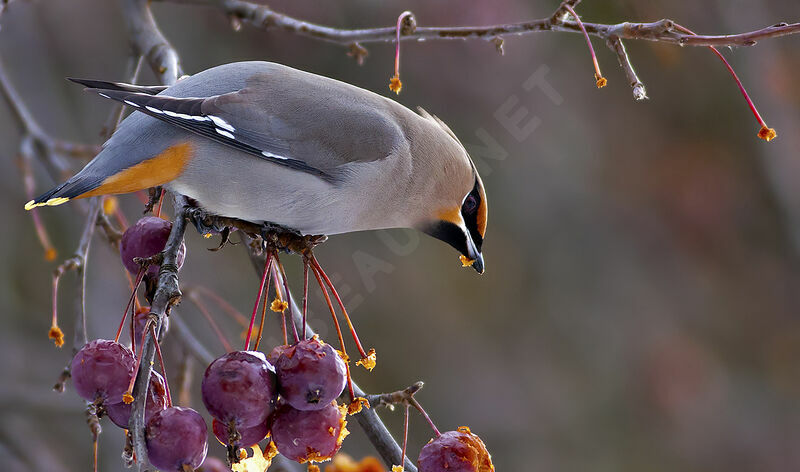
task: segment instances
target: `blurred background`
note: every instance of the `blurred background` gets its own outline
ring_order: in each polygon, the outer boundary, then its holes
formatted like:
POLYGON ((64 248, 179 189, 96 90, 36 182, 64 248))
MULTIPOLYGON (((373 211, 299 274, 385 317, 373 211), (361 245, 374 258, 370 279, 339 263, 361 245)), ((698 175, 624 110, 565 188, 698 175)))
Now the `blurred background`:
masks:
MULTIPOLYGON (((422 106, 448 123, 471 151, 483 175, 491 211, 484 253, 488 270, 482 277, 461 268, 456 254, 442 243, 406 230, 335 236, 316 253, 340 288, 364 343, 378 349, 378 367, 370 374, 356 369, 354 378, 369 392, 395 391, 421 379, 427 384, 418 397, 442 431, 468 425, 486 441, 499 471, 783 471, 800 469, 800 179, 800 36, 772 39, 751 48, 724 51, 779 138, 768 144, 756 138, 759 128, 723 65, 707 49, 639 42, 626 45, 651 99, 636 103, 614 55, 598 40, 593 41, 609 87, 597 90, 585 40, 578 34, 542 33, 507 38, 503 57, 485 40, 405 42, 402 51, 403 92, 395 99, 410 107, 422 106)), ((27 200, 17 160, 21 129, 4 98, 0 103, 0 209, 5 221, 0 252, 0 298, 3 302, 0 354, 0 458, 4 470, 84 471, 90 469, 91 445, 81 401, 69 386, 61 396, 50 390, 70 356, 76 289, 74 273, 63 277, 59 308, 68 344, 59 351, 46 336, 51 308, 51 273, 58 263, 45 261, 30 215, 21 208, 27 200)), ((129 47, 118 3, 101 0, 13 1, 0 18, 0 57, 4 70, 42 128, 55 138, 96 145, 111 105, 64 80, 65 75, 124 81, 129 47)), ((154 16, 190 74, 221 63, 254 59, 274 61, 340 79, 387 96, 395 48, 389 44, 367 44, 370 55, 360 67, 341 46, 246 26, 236 33, 221 11, 197 6, 153 3, 154 16)), ((391 25, 408 8, 423 26, 496 24, 550 16, 558 0, 426 1, 270 1, 272 9, 321 24, 353 28, 391 25)), ((671 18, 697 32, 715 34, 742 32, 800 18, 796 0, 626 1, 582 3, 578 11, 586 21, 613 23, 671 18)), ((259 283, 242 245, 210 253, 217 240, 204 240, 190 230, 182 287, 206 286, 246 313, 252 306, 259 283)), ((101 238, 94 238, 88 267, 87 302, 89 337, 112 338, 129 293, 118 256, 101 238)), ((39 212, 62 260, 75 252, 84 218, 77 203, 39 212)), ((103 420, 100 470, 121 470, 122 432, 103 420)), ((215 356, 225 352, 196 308, 187 299, 176 310, 215 356)), ((168 335, 165 346, 174 391, 186 356, 180 344, 168 335)), ((355 423, 343 449, 355 457, 375 454, 355 423)), ((417 414, 411 419, 410 457, 433 435, 417 414)), ((319 292, 313 292, 312 323, 325 336, 333 333, 319 292)), ((241 328, 210 301, 207 306, 232 342, 238 345, 241 328)), ((37 195, 55 184, 39 163, 34 164, 37 195)), ((129 220, 138 218, 142 204, 132 195, 119 199, 129 220)), ((194 363, 191 404, 203 411, 196 395, 204 366, 194 363)), ((301 288, 299 259, 286 257, 295 291, 301 288)), ((401 433, 402 413, 381 412, 391 430, 401 433)), ((266 346, 278 344, 278 324, 271 321, 266 346)), ((210 454, 222 457, 223 447, 211 441, 210 454)), ((145 66, 140 82, 153 83, 152 73, 145 66)))

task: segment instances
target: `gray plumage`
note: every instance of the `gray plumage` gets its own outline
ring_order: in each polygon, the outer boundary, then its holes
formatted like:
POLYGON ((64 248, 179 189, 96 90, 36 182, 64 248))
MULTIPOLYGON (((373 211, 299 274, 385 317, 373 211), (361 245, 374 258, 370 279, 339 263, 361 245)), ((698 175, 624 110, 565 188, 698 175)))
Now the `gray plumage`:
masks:
POLYGON ((55 199, 76 197, 98 186, 108 177, 154 157, 166 149, 182 143, 191 143, 192 157, 181 174, 164 185, 170 190, 190 197, 211 213, 256 222, 268 221, 309 234, 329 234, 397 227, 422 227, 436 223, 438 215, 459 207, 474 187, 484 194, 477 172, 462 145, 442 122, 421 110, 420 115, 387 98, 339 81, 268 62, 243 62, 218 66, 190 76, 163 90, 116 83, 76 80, 103 95, 141 110, 125 119, 98 156, 71 180, 34 201, 34 206, 55 199))

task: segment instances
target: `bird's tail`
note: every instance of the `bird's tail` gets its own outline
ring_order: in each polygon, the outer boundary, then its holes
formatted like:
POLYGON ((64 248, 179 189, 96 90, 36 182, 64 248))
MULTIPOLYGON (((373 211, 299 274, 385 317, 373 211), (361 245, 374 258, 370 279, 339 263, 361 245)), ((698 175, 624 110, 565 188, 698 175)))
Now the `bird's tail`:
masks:
POLYGON ((37 207, 44 206, 55 206, 63 204, 72 199, 81 197, 95 189, 102 183, 102 179, 93 178, 81 171, 63 184, 57 186, 25 204, 25 210, 30 210, 37 207))
MULTIPOLYGON (((133 178, 133 183, 115 181, 116 185, 104 185, 118 173, 138 163, 125 159, 123 152, 119 147, 107 147, 77 174, 62 184, 57 186, 25 204, 26 211, 41 206, 54 206, 62 204, 73 199, 106 194, 128 192, 162 183, 142 177, 141 173, 131 173, 128 177, 133 178), (142 180, 141 186, 137 185, 142 180)), ((83 79, 69 78, 69 80, 80 84, 92 89, 137 93, 145 93, 151 95, 155 95, 167 88, 163 86, 141 86, 116 82, 111 82, 83 79)))

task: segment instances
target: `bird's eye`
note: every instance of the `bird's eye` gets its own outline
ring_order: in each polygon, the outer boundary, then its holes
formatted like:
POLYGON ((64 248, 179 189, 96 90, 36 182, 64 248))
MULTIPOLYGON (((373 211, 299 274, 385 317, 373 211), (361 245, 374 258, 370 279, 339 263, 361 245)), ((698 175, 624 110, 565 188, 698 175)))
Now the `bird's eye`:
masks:
POLYGON ((476 210, 478 205, 477 199, 474 195, 470 194, 465 200, 462 206, 462 211, 466 214, 470 214, 476 210))

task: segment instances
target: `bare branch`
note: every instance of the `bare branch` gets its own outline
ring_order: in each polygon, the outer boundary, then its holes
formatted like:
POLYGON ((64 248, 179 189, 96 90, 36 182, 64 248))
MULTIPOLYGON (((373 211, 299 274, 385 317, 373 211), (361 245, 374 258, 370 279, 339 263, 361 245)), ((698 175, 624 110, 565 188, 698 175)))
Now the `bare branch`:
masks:
MULTIPOLYGON (((396 28, 392 26, 360 29, 342 29, 316 24, 282 14, 266 6, 240 0, 161 0, 175 3, 201 5, 219 8, 232 17, 261 29, 280 29, 291 33, 349 46, 356 43, 390 42, 395 40, 396 28)), ((623 39, 650 40, 692 46, 752 46, 759 40, 800 33, 800 23, 789 24, 781 23, 750 32, 728 35, 690 35, 676 31, 673 27, 676 23, 671 20, 662 20, 652 23, 638 23, 626 22, 614 24, 584 23, 588 33, 606 39, 613 36, 623 39)), ((496 37, 546 31, 581 33, 578 22, 565 21, 567 12, 563 5, 575 7, 580 1, 570 0, 564 2, 551 17, 521 22, 484 26, 436 27, 418 27, 412 31, 404 31, 401 35, 401 40, 438 39, 442 40, 463 39, 480 39, 491 40, 496 37)))
POLYGON ((85 303, 86 281, 86 267, 90 245, 101 209, 101 202, 99 197, 92 197, 90 203, 90 208, 87 215, 83 233, 78 248, 74 257, 77 262, 76 273, 78 277, 80 285, 76 299, 77 316, 74 335, 73 352, 77 352, 82 346, 88 342, 86 330, 86 312, 85 303))
MULTIPOLYGON (((188 205, 185 198, 176 195, 175 202, 175 218, 169 238, 163 252, 163 256, 158 276, 158 282, 151 307, 151 314, 155 319, 156 324, 155 328, 156 336, 160 336, 164 320, 173 305, 177 304, 181 297, 177 274, 177 254, 182 244, 187 222, 186 218, 188 205)), ((145 441, 145 404, 155 351, 155 345, 153 337, 148 330, 142 351, 141 360, 133 391, 134 401, 132 405, 130 421, 130 427, 133 449, 138 463, 139 471, 144 470, 148 462, 145 441)))
POLYGON ((608 38, 606 42, 609 48, 616 53, 619 63, 625 74, 629 83, 633 89, 633 95, 635 100, 639 100, 648 99, 644 85, 640 80, 634 69, 623 43, 618 37, 613 36, 608 38))
POLYGON ((156 24, 147 0, 120 0, 124 19, 126 23, 132 48, 137 56, 144 56, 161 84, 168 85, 175 83, 182 73, 177 53, 160 31, 156 24))

